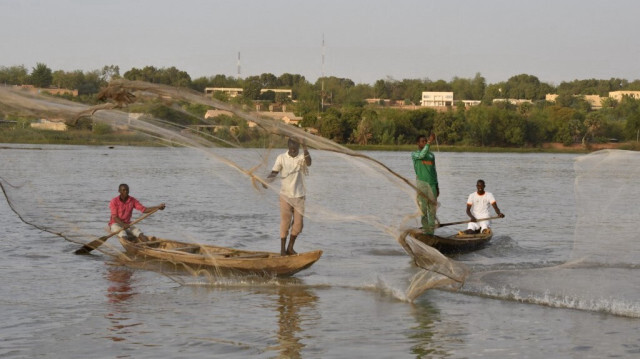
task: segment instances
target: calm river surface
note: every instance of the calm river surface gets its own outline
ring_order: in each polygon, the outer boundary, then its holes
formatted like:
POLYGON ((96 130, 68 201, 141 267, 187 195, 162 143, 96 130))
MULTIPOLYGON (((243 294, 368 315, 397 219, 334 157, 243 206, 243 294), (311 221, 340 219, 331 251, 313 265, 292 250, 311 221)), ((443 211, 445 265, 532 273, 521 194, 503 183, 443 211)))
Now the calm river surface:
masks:
MULTIPOLYGON (((507 218, 493 222, 495 237, 486 248, 454 258, 472 270, 467 283, 457 292, 431 289, 409 303, 404 295, 413 275, 419 271, 391 234, 366 222, 372 215, 387 227, 404 221, 396 216, 416 210, 411 196, 378 181, 352 178, 359 166, 347 167, 323 152, 311 150, 314 162, 307 182, 309 218, 295 248, 299 251, 323 249, 323 257, 312 267, 287 280, 261 280, 250 278, 220 278, 213 283, 186 276, 179 282, 160 273, 117 265, 109 255, 74 256, 78 245, 23 223, 4 200, 0 200, 0 311, 0 358, 409 358, 638 358, 640 354, 640 285, 637 259, 607 262, 568 270, 563 264, 575 258, 577 247, 596 252, 597 248, 582 245, 581 238, 594 237, 597 231, 581 231, 581 219, 593 224, 593 215, 580 209, 604 205, 611 218, 639 218, 637 208, 589 202, 576 179, 576 154, 543 154, 436 153, 441 192, 438 216, 443 223, 466 220, 465 203, 478 178, 484 179, 507 218)), ((16 208, 29 222, 89 234, 83 242, 105 234, 109 200, 116 195, 119 182, 131 185, 131 194, 147 206, 166 202, 167 210, 157 213, 139 225, 148 234, 246 249, 279 250, 276 191, 255 191, 249 181, 240 182, 221 164, 199 155, 184 155, 192 149, 62 146, 2 145, 0 151, 0 176, 16 187, 3 183, 16 208)), ((415 178, 408 152, 364 152, 409 179, 415 178)), ((637 187, 638 177, 616 176, 618 189, 637 187)), ((640 258, 638 246, 628 241, 616 245, 632 258, 640 258)), ((220 150, 225 158, 245 158, 248 150, 220 150)), ((606 173, 595 187, 600 192, 608 190, 606 173)), ((612 238, 621 227, 620 223, 607 223, 612 238)), ((464 229, 464 225, 438 229, 444 234, 464 229)), ((118 240, 110 239, 107 244, 119 250, 118 240)))

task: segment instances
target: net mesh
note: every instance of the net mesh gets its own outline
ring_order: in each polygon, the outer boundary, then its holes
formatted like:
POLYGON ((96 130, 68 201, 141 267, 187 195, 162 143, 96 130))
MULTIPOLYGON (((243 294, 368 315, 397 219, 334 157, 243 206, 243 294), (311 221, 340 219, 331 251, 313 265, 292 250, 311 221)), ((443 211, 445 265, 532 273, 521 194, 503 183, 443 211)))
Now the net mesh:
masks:
MULTIPOLYGON (((270 191, 279 192, 279 185, 265 180, 277 148, 283 148, 288 138, 296 139, 313 150, 314 164, 310 171, 324 171, 323 163, 329 163, 334 175, 331 182, 324 181, 306 185, 321 195, 306 203, 305 218, 325 224, 336 222, 361 222, 391 238, 395 238, 423 272, 416 275, 407 293, 407 297, 414 298, 427 289, 436 286, 461 286, 468 270, 462 265, 440 254, 437 250, 406 236, 406 230, 416 225, 419 214, 415 201, 416 189, 413 182, 378 160, 340 145, 328 139, 308 133, 302 129, 228 103, 222 102, 187 89, 135 81, 117 80, 101 91, 98 97, 107 102, 93 107, 50 96, 36 95, 13 88, 0 87, 0 112, 17 116, 58 118, 70 126, 76 126, 88 118, 95 124, 107 125, 111 128, 143 134, 145 138, 171 150, 165 156, 182 156, 185 168, 193 162, 208 163, 210 172, 200 174, 225 182, 238 203, 267 202, 276 209, 275 196, 265 196, 270 191), (130 109, 134 104, 157 101, 185 116, 193 116, 181 106, 186 103, 232 112, 248 136, 223 136, 206 128, 215 124, 212 120, 197 118, 198 126, 170 121, 160 116, 133 116, 130 109), (383 217, 376 209, 381 203, 389 207, 383 217)), ((11 208, 27 223, 81 245, 97 240, 95 228, 104 228, 104 199, 113 197, 113 182, 121 170, 115 167, 111 173, 88 160, 80 159, 71 176, 85 176, 89 173, 103 173, 86 186, 69 183, 75 198, 51 201, 66 183, 44 183, 39 175, 60 164, 55 151, 44 151, 38 155, 24 154, 19 159, 3 156, 0 183, 11 208), (78 199, 89 202, 87 206, 78 206, 78 199), (87 213, 86 207, 97 209, 94 213, 87 213)), ((142 265, 111 241, 106 241, 96 250, 130 264, 142 265)), ((172 272, 152 260, 143 265, 167 274, 172 272)), ((201 217, 185 219, 186 226, 193 228, 205 219, 201 217)), ((220 273, 186 268, 194 274, 208 276, 220 273)), ((152 182, 154 169, 151 165, 146 172, 130 174, 149 177, 152 182)), ((199 201, 195 196, 186 200, 199 201)), ((173 268, 182 264, 173 262, 173 268)), ((182 169, 176 169, 177 177, 182 169)), ((127 160, 122 158, 124 168, 127 160)))

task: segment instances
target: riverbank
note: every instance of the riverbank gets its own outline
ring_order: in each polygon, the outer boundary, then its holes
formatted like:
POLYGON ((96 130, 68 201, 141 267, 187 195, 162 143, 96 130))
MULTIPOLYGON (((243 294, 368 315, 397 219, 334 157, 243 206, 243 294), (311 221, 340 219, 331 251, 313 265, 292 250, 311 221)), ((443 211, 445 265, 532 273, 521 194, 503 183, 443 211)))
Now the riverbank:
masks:
POLYGON ((25 128, 6 129, 0 128, 0 143, 29 144, 51 144, 74 145, 111 146, 113 145, 130 146, 158 146, 157 142, 142 134, 131 132, 115 132, 103 134, 97 134, 89 130, 62 131, 40 130, 25 128))
MULTIPOLYGON (((571 146, 565 146, 560 143, 545 143, 538 147, 491 147, 469 146, 432 145, 432 150, 438 152, 473 152, 496 153, 588 153, 604 149, 614 149, 640 151, 640 143, 634 142, 624 142, 620 143, 607 143, 589 144, 585 147, 580 144, 575 144, 571 146)), ((362 151, 368 150, 375 151, 414 151, 417 145, 347 145, 351 150, 362 151)))
MULTIPOLYGON (((11 144, 51 144, 74 145, 107 146, 159 146, 158 142, 142 134, 131 132, 115 132, 103 134, 97 134, 89 130, 62 131, 39 130, 28 128, 0 128, 0 143, 11 144)), ((560 143, 545 143, 538 147, 492 147, 470 146, 433 145, 433 151, 452 152, 474 152, 497 153, 587 153, 603 149, 615 149, 640 151, 640 143, 634 142, 606 143, 588 144, 587 148, 578 143, 568 147, 560 143)), ((345 146, 355 151, 415 151, 416 145, 350 145, 345 146)))

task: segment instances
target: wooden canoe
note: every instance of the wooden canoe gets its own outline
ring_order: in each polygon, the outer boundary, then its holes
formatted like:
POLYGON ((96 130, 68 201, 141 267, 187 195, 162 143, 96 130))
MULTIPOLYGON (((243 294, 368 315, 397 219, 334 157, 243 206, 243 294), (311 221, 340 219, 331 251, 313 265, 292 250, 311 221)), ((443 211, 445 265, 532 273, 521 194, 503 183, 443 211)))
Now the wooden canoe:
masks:
POLYGON ((255 274, 269 276, 290 276, 309 267, 319 259, 323 252, 318 250, 283 257, 279 253, 271 252, 251 251, 241 250, 219 246, 190 243, 152 237, 149 242, 133 242, 119 237, 120 242, 127 252, 131 255, 148 259, 154 259, 183 266, 192 270, 209 269, 222 272, 238 272, 246 274, 255 274))
POLYGON ((414 238, 422 242, 437 249, 443 253, 461 253, 475 250, 480 248, 490 241, 494 233, 489 229, 488 233, 467 234, 463 232, 459 232, 454 235, 443 237, 436 235, 430 235, 422 233, 420 230, 411 230, 410 235, 414 238))

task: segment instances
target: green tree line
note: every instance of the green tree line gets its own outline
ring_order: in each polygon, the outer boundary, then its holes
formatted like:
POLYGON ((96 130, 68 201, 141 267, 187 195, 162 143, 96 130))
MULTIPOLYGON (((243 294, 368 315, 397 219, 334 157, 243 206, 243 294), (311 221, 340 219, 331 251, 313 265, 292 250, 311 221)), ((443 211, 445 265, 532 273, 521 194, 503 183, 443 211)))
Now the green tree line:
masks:
POLYGON ((121 75, 119 66, 110 65, 90 72, 53 70, 40 62, 30 71, 24 66, 0 67, 0 84, 78 89, 81 102, 95 102, 94 95, 112 79, 122 78, 189 88, 203 93, 206 87, 227 87, 242 88, 242 96, 230 98, 224 92, 217 92, 213 95, 220 100, 248 104, 257 102, 286 103, 292 111, 303 118, 302 127, 314 127, 323 136, 341 143, 374 144, 414 144, 416 135, 435 130, 441 144, 510 147, 537 146, 545 142, 560 142, 566 144, 604 141, 610 139, 635 140, 640 132, 640 101, 627 97, 618 102, 607 98, 603 98, 603 109, 593 110, 583 95, 607 96, 610 91, 640 91, 640 80, 630 81, 620 78, 575 80, 554 85, 542 82, 534 75, 520 74, 501 82, 490 84, 478 73, 472 78, 455 77, 449 81, 424 79, 381 79, 372 84, 357 84, 350 79, 331 76, 321 77, 311 84, 303 75, 286 73, 277 76, 269 73, 241 78, 221 74, 193 79, 188 73, 174 67, 158 68, 151 66, 133 68, 121 75), (441 91, 454 92, 455 101, 468 100, 481 101, 480 105, 467 108, 459 101, 448 111, 438 111, 428 108, 409 110, 384 106, 384 101, 371 105, 365 99, 384 99, 407 105, 419 105, 423 91, 441 91), (533 102, 515 106, 505 102, 493 103, 496 98, 526 99, 533 102), (262 92, 263 89, 292 89, 292 100, 280 93, 262 92), (559 94, 555 102, 545 102, 545 95, 551 93, 559 94))

